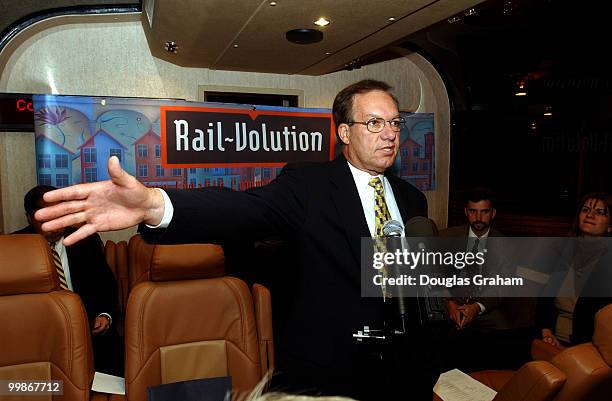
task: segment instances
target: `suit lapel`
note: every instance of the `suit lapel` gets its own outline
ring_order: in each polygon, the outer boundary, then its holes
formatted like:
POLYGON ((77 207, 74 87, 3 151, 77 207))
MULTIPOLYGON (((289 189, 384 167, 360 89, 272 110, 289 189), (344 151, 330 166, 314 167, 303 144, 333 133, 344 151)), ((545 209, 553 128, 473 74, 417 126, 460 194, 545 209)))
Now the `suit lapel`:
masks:
POLYGON ((361 252, 361 238, 371 236, 364 215, 360 198, 346 160, 343 155, 339 155, 332 163, 332 170, 330 175, 330 179, 333 188, 331 192, 331 196, 335 206, 349 243, 354 257, 359 263, 361 252))

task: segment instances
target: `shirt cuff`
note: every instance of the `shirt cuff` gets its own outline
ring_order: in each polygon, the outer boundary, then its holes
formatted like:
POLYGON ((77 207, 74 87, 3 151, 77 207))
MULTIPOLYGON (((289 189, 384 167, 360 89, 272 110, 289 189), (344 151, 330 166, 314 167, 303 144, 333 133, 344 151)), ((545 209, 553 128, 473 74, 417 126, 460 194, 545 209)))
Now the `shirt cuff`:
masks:
POLYGON ((106 313, 101 313, 97 316, 102 316, 107 317, 109 321, 109 325, 112 325, 112 318, 110 314, 106 313))
POLYGON ((168 195, 163 189, 159 188, 154 188, 160 191, 163 197, 164 203, 164 213, 162 219, 158 225, 152 226, 145 223, 146 227, 154 229, 157 228, 167 228, 170 223, 172 219, 174 210, 172 203, 168 195))
POLYGON ((486 310, 485 306, 481 303, 480 302, 476 302, 476 303, 479 307, 480 308, 479 315, 483 314, 486 310))

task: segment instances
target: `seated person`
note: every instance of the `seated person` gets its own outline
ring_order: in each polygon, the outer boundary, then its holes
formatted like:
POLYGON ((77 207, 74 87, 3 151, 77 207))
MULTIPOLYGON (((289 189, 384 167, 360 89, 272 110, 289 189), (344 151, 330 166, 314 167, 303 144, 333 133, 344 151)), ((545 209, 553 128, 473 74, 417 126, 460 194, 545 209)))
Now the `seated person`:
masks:
MULTIPOLYGON (((529 345, 533 337, 535 308, 535 300, 526 298, 503 298, 494 292, 485 292, 477 288, 468 287, 451 289, 453 297, 446 299, 448 317, 452 323, 452 328, 444 336, 442 340, 446 348, 442 356, 442 371, 457 367, 467 371, 487 369, 517 369, 529 359, 529 345)), ((494 192, 486 187, 475 187, 468 192, 465 200, 464 209, 467 224, 439 231, 440 237, 457 237, 457 246, 472 253, 483 252, 490 247, 491 237, 503 237, 502 233, 494 228, 496 213, 494 192)), ((474 274, 492 275, 500 267, 487 256, 483 265, 475 265, 465 269, 460 273, 468 277, 474 274)))
POLYGON ((594 328, 594 316, 599 309, 612 302, 612 297, 594 297, 589 294, 604 293, 609 294, 609 291, 597 291, 597 285, 609 285, 608 279, 610 266, 605 265, 603 256, 610 251, 606 241, 601 241, 597 238, 610 237, 612 230, 612 197, 605 193, 591 193, 581 198, 570 237, 578 237, 572 252, 570 263, 571 268, 568 272, 556 298, 542 298, 538 304, 538 322, 540 323, 542 340, 559 348, 570 345, 591 341, 594 328))
POLYGON ((68 247, 63 246, 62 240, 71 230, 51 232, 42 231, 40 222, 34 219, 34 215, 37 210, 49 205, 43 200, 43 194, 56 188, 41 185, 31 189, 24 197, 24 208, 29 225, 13 234, 40 234, 49 242, 60 280, 61 289, 72 291, 79 295, 84 305, 90 323, 94 355, 95 369, 98 371, 122 376, 122 365, 123 361, 121 343, 118 333, 112 324, 113 317, 117 312, 117 285, 113 274, 106 262, 102 242, 97 233, 78 243, 68 247))

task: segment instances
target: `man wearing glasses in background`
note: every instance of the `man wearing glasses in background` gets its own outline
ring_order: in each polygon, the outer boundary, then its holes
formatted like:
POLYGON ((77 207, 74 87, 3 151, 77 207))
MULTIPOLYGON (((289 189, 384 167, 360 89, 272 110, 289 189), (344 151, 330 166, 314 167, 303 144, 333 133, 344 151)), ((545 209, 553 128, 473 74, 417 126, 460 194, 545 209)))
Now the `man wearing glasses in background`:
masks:
POLYGON ((346 395, 362 400, 431 399, 431 385, 422 352, 422 335, 416 314, 411 315, 414 326, 409 328, 409 341, 405 342, 401 353, 394 350, 383 355, 354 340, 352 335, 364 327, 383 328, 385 309, 382 298, 361 298, 360 255, 362 237, 373 237, 380 233, 380 221, 394 220, 405 222, 413 216, 427 216, 427 200, 419 190, 385 171, 393 164, 399 149, 400 131, 404 123, 388 84, 373 80, 363 80, 343 89, 334 99, 333 114, 337 137, 342 146, 341 155, 331 162, 287 165, 277 179, 268 185, 243 192, 221 191, 206 188, 195 190, 166 190, 147 188, 123 171, 115 158, 109 159, 109 171, 112 181, 78 185, 48 194, 45 199, 50 202, 67 201, 39 212, 36 217, 48 221, 43 228, 50 230, 69 224, 85 223, 68 241, 68 245, 96 231, 115 230, 142 223, 142 234, 146 241, 164 243, 208 242, 221 243, 240 237, 247 240, 259 240, 274 236, 286 238, 292 248, 294 259, 286 268, 291 269, 294 280, 287 282, 289 298, 281 301, 287 306, 287 315, 276 326, 277 375, 273 380, 279 390, 328 395, 346 395))

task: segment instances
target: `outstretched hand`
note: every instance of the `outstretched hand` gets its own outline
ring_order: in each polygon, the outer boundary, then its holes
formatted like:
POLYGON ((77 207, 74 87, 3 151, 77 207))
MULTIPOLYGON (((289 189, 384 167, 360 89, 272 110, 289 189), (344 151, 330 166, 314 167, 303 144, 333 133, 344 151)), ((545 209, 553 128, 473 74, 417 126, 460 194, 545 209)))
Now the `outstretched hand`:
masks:
POLYGON ((45 221, 41 228, 46 231, 53 231, 72 226, 80 226, 76 231, 64 239, 64 245, 69 246, 96 232, 111 231, 127 228, 143 222, 152 225, 160 224, 164 211, 164 201, 160 191, 146 187, 122 169, 118 158, 114 156, 108 159, 108 170, 111 180, 77 185, 48 192, 44 194, 44 200, 52 205, 36 211, 35 218, 40 221, 45 221))

